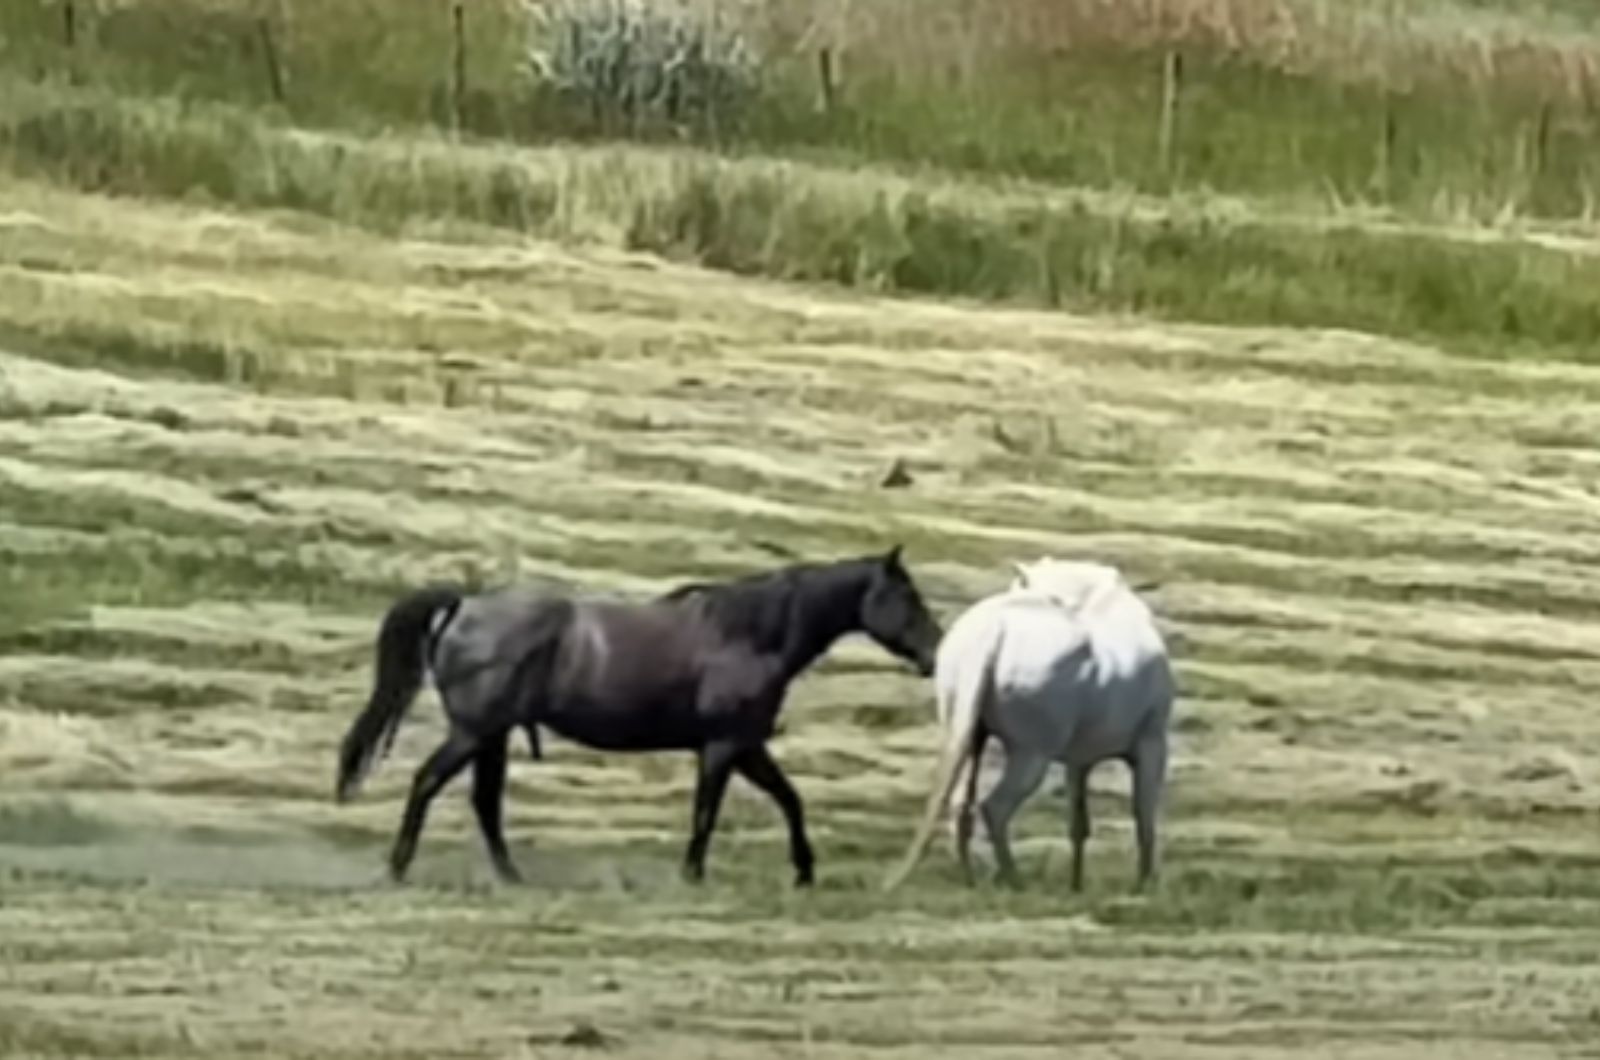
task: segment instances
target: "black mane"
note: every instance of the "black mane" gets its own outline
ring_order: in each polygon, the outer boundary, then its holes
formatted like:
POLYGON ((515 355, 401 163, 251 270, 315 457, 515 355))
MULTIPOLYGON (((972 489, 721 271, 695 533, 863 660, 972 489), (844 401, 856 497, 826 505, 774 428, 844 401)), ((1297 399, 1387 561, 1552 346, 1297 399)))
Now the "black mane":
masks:
MULTIPOLYGON (((778 648, 795 635, 796 606, 812 601, 831 604, 845 586, 858 583, 872 561, 868 559, 852 559, 829 564, 803 563, 743 576, 726 582, 695 582, 676 587, 657 599, 696 607, 727 636, 744 638, 764 648, 778 648)), ((828 617, 807 606, 805 618, 816 622, 828 617)))

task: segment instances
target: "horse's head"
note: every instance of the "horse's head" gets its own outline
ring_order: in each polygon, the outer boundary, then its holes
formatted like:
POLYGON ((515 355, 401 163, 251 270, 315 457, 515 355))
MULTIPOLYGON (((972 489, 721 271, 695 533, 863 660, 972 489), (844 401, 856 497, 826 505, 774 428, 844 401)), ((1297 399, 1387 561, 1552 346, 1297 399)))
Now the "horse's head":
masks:
POLYGON ((937 649, 942 636, 942 630, 929 611, 909 572, 901 561, 902 546, 897 545, 873 565, 871 579, 862 600, 860 617, 863 630, 886 650, 912 663, 923 676, 930 676, 934 670, 937 649))

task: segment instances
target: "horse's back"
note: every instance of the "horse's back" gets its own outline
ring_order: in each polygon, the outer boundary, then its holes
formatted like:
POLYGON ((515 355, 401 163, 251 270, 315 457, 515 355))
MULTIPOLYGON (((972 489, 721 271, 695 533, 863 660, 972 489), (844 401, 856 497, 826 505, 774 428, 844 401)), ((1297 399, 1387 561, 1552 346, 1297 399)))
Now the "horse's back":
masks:
POLYGON ((484 724, 505 706, 506 697, 525 695, 526 667, 541 649, 558 648, 573 614, 573 601, 561 592, 522 584, 465 596, 452 615, 435 630, 436 641, 429 667, 434 683, 444 699, 446 710, 454 723, 470 726, 484 724))
POLYGON ((570 602, 565 595, 540 587, 519 584, 475 594, 464 598, 446 627, 440 631, 440 670, 445 669, 447 659, 454 666, 480 666, 521 654, 527 642, 554 611, 570 608, 570 602))
POLYGON ((949 626, 936 652, 935 681, 942 705, 963 696, 978 695, 985 687, 1009 699, 1049 683, 1052 671, 1060 666, 1062 658, 1084 650, 1087 641, 1081 628, 1049 599, 1038 594, 1013 590, 988 596, 969 607, 949 626))
POLYGON ((603 598, 591 598, 578 605, 574 626, 587 639, 610 654, 624 652, 671 658, 687 658, 722 644, 697 615, 681 606, 664 600, 631 601, 603 598))
POLYGON ((968 608, 952 623, 941 642, 935 672, 950 673, 969 666, 996 666, 996 654, 1003 651, 1008 671, 1018 671, 1013 679, 1026 681, 1025 672, 1042 667, 1047 670, 1056 666, 1062 657, 1085 650, 1088 630, 1047 596, 1022 590, 1012 590, 988 596, 968 608))

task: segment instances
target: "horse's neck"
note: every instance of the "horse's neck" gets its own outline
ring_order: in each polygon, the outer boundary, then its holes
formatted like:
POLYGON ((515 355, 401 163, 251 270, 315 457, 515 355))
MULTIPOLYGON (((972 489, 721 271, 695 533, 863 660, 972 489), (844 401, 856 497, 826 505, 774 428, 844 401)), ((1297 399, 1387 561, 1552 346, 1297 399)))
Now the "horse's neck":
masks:
POLYGON ((786 676, 791 679, 809 667, 845 635, 860 629, 861 599, 866 590, 866 581, 855 579, 842 572, 828 572, 834 576, 818 583, 796 586, 794 590, 799 596, 798 606, 793 609, 784 649, 784 668, 786 676))

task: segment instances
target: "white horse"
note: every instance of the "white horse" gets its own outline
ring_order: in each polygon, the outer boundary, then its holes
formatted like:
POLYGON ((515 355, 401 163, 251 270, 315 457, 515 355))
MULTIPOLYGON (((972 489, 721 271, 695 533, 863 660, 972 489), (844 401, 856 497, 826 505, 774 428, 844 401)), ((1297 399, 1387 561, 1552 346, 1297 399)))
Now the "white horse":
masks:
POLYGON ((1156 821, 1166 780, 1169 726, 1175 687, 1167 649, 1150 610, 1116 568, 1097 563, 1045 559, 1018 565, 1012 587, 975 603, 951 625, 938 650, 935 675, 942 750, 923 821, 901 865, 885 882, 886 891, 902 883, 925 851, 941 814, 959 785, 962 789, 956 828, 957 855, 969 881, 972 809, 983 750, 991 735, 1002 741, 1006 754, 1004 773, 982 803, 982 812, 1003 884, 1019 882, 1007 832, 1012 816, 1037 789, 1053 760, 1065 764, 1071 804, 1072 889, 1082 890, 1083 849, 1090 832, 1086 782, 1094 765, 1109 758, 1122 758, 1131 768, 1138 851, 1138 889, 1144 889, 1156 872, 1156 821))

